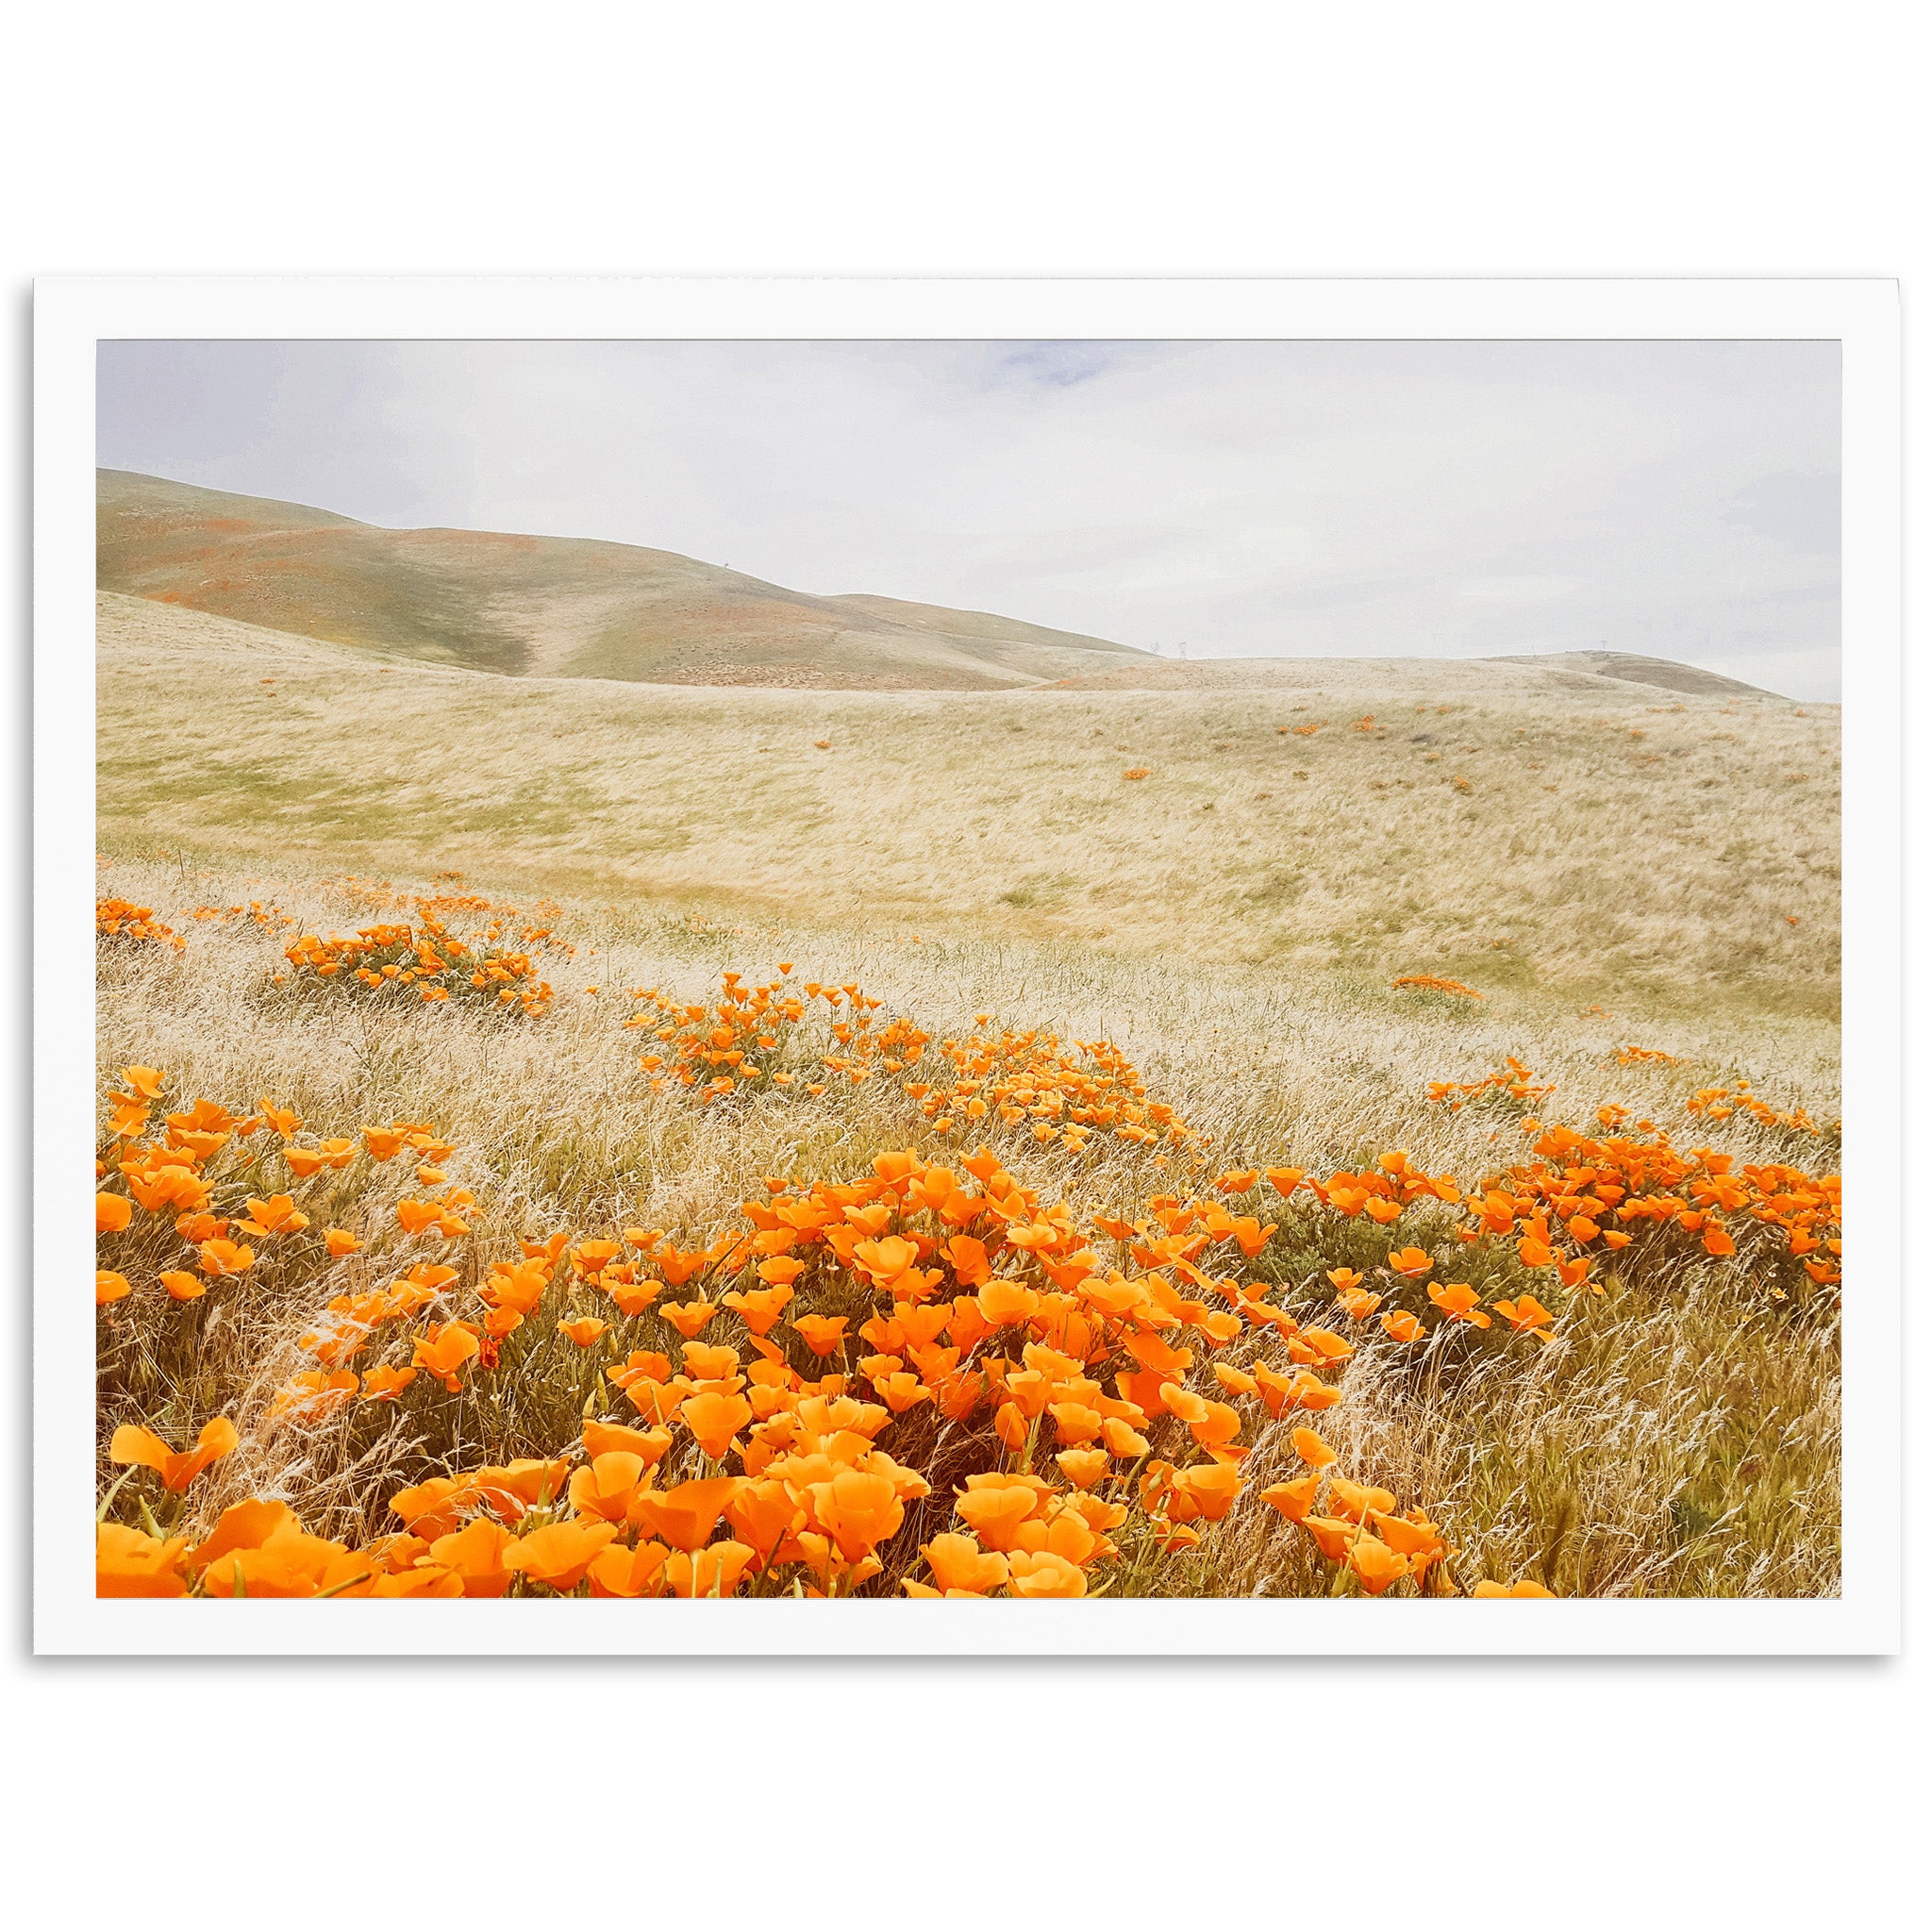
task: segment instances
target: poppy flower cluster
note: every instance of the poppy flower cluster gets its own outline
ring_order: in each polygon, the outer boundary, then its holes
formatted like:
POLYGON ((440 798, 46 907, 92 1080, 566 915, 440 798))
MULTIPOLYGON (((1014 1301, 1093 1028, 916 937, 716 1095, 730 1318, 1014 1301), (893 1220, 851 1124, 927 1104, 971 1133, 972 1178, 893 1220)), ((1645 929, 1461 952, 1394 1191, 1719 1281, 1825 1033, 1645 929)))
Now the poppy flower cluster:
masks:
POLYGON ((217 924, 250 924, 271 933, 296 924, 293 917, 281 911, 280 908, 257 900, 223 907, 199 905, 190 909, 189 916, 200 923, 212 923, 217 924))
POLYGON ((186 941, 165 924, 156 920, 152 908, 139 906, 116 897, 100 897, 96 903, 96 938, 141 944, 154 944, 168 947, 177 952, 186 951, 186 941))
MULTIPOLYGON (((479 928, 479 937, 487 943, 497 943, 514 927, 524 947, 556 952, 575 958, 575 948, 557 935, 554 924, 562 908, 548 898, 526 909, 475 893, 441 891, 427 893, 397 889, 389 882, 350 874, 328 882, 325 889, 359 908, 380 911, 408 911, 420 920, 433 920, 446 924, 459 918, 479 928)), ((439 873, 438 878, 460 879, 460 873, 439 873)))
MULTIPOLYGON (((130 1568, 156 1589, 219 1594, 462 1593, 471 1569, 487 1580, 466 1593, 727 1594, 741 1589, 829 1595, 903 1583, 909 1594, 1081 1595, 1099 1584, 1127 1541, 1158 1556, 1189 1546, 1179 1529, 1220 1521, 1241 1493, 1246 1436, 1290 1411, 1330 1406, 1338 1393, 1322 1376, 1353 1352, 1338 1336, 1304 1333, 1260 1281, 1218 1280, 1177 1252, 1168 1270, 1131 1274, 1103 1261, 1066 1204, 1047 1205, 983 1149, 953 1169, 893 1152, 849 1183, 772 1181, 711 1243, 683 1251, 657 1229, 625 1229, 620 1239, 528 1239, 467 1289, 453 1267, 426 1266, 383 1289, 335 1297, 304 1341, 320 1365, 278 1396, 273 1422, 320 1427, 357 1395, 356 1358, 410 1352, 409 1363, 376 1361, 362 1385, 400 1407, 440 1400, 474 1374, 525 1372, 558 1328, 599 1368, 578 1440, 533 1461, 429 1477, 391 1499, 404 1537, 365 1552, 321 1546, 275 1505, 245 1504, 198 1545, 103 1537, 104 1589, 127 1589, 130 1568), (1142 1501, 1130 1479, 1157 1450, 1159 1482, 1142 1501)), ((1252 1248, 1267 1235, 1208 1207, 1205 1236, 1252 1248)), ((1162 1196, 1150 1208, 1174 1218, 1181 1204, 1162 1196)))
POLYGON ((838 986, 791 981, 792 963, 786 961, 773 981, 747 988, 738 972, 724 972, 716 1002, 682 1003, 656 988, 633 989, 631 998, 645 1007, 623 1023, 627 1029, 648 1029, 660 1046, 639 1059, 655 1093, 675 1087, 692 1090, 702 1104, 751 1090, 793 1091, 816 1096, 826 1091, 827 1081, 811 1077, 821 1071, 848 1085, 861 1084, 877 1073, 895 1075, 920 1060, 929 1038, 906 1018, 876 1019, 884 1003, 853 983, 838 986), (821 1027, 808 1024, 819 1001, 826 1008, 821 1027))
POLYGON ((540 978, 529 954, 506 952, 486 940, 475 948, 466 944, 434 915, 425 912, 417 924, 387 924, 362 928, 354 940, 305 934, 284 949, 291 973, 276 975, 276 984, 335 983, 343 990, 377 996, 413 996, 426 1004, 456 1000, 502 1009, 534 1019, 547 1011, 555 995, 550 985, 540 978))
MULTIPOLYGON (((1761 1125, 1816 1137, 1824 1131, 1805 1109, 1778 1110, 1758 1099, 1748 1082, 1740 1082, 1735 1087, 1719 1086, 1697 1091, 1686 1103, 1689 1113, 1719 1123, 1740 1114, 1761 1125)), ((1840 1131, 1840 1124, 1834 1123, 1831 1131, 1840 1131)))
POLYGON ((115 1414, 105 1459, 146 1474, 103 1503, 98 1585, 105 1594, 697 1597, 739 1594, 1070 1597, 1148 1589, 1232 1521, 1249 1535, 1273 1513, 1311 1540, 1342 1591, 1451 1592, 1448 1537, 1410 1497, 1345 1477, 1307 1420, 1342 1403, 1345 1369, 1362 1348, 1518 1348, 1547 1341, 1603 1256, 1739 1253, 1835 1286, 1841 1257, 1838 1178, 1690 1149, 1607 1107, 1600 1137, 1529 1121, 1530 1157, 1470 1189, 1392 1149, 1322 1177, 1289 1166, 1228 1168, 1202 1191, 1078 1211, 1013 1174, 990 1146, 946 1163, 938 1151, 961 1124, 1075 1148, 1093 1133, 1198 1150, 1201 1136, 1148 1098, 1135 1067, 1109 1044, 990 1029, 931 1045, 855 987, 798 986, 786 969, 760 988, 727 974, 722 998, 695 1009, 646 993, 691 1087, 768 1066, 821 1005, 843 1072, 906 1074, 938 1057, 957 1078, 908 1087, 936 1135, 839 1179, 772 1174, 734 1215, 675 1239, 663 1227, 550 1228, 490 1255, 472 1240, 473 1196, 442 1173, 454 1146, 427 1123, 399 1122, 325 1139, 267 1100, 244 1116, 207 1098, 171 1108, 160 1070, 130 1065, 108 1094, 97 1174, 97 1292, 105 1344, 263 1266, 317 1291, 298 1344, 308 1361, 255 1408, 212 1416, 185 1448, 180 1407, 115 1414), (460 1440, 442 1418, 479 1399, 504 1416, 528 1387, 557 1390, 480 1464, 430 1463, 367 1508, 395 1527, 356 1543, 310 1534, 285 1503, 253 1498, 206 1523, 195 1484, 246 1435, 353 1429, 359 1443, 460 1440), (372 1215, 378 1170, 403 1157, 418 1189, 372 1215), (347 1187, 363 1196, 362 1231, 318 1224, 347 1187), (1308 1473, 1257 1488, 1286 1441, 1308 1473), (423 1240, 449 1244, 398 1274, 395 1250, 423 1240))
MULTIPOLYGON (((97 1305, 122 1301, 136 1291, 125 1269, 151 1270, 155 1286, 175 1303, 198 1301, 215 1282, 245 1276, 273 1247, 278 1261, 299 1268, 342 1259, 364 1244, 349 1230, 326 1224, 262 1176, 275 1165, 286 1169, 293 1189, 318 1175, 334 1176, 365 1158, 379 1166, 406 1153, 423 1162, 416 1169, 416 1185, 446 1188, 440 1171, 427 1163, 447 1158, 454 1149, 428 1122, 400 1122, 363 1129, 359 1137, 301 1139, 303 1120, 291 1110, 261 1099, 254 1112, 242 1116, 206 1097, 169 1113, 161 1069, 133 1065, 120 1070, 125 1086, 106 1093, 105 1142, 96 1160, 96 1239, 111 1244, 102 1258, 123 1263, 121 1268, 97 1270, 97 1305), (241 1145, 260 1135, 262 1145, 242 1153, 241 1145), (118 1174, 125 1192, 102 1185, 118 1174)), ((438 1200, 398 1204, 398 1217, 408 1232, 428 1226, 446 1237, 468 1230, 456 1216, 473 1198, 459 1188, 442 1192, 438 1200), (426 1210, 425 1220, 411 1230, 404 1208, 426 1210)))
MULTIPOLYGON (((1664 1131, 1640 1122, 1646 1138, 1586 1137, 1568 1127, 1524 1122, 1536 1134, 1535 1159, 1492 1177, 1469 1194, 1470 1222, 1458 1231, 1462 1241, 1513 1241, 1523 1268, 1550 1272, 1566 1290, 1587 1283, 1598 1254, 1616 1254, 1641 1241, 1681 1245, 1687 1236, 1708 1257, 1737 1255, 1740 1237, 1749 1241, 1754 1258, 1770 1268, 1795 1260, 1812 1285, 1831 1286, 1841 1280, 1841 1183, 1836 1174, 1817 1175, 1787 1164, 1738 1164, 1734 1156, 1707 1148, 1678 1150, 1664 1131)), ((1604 1108, 1599 1117, 1614 1126, 1623 1108, 1604 1108)))
POLYGON ((1400 976, 1391 982, 1392 989, 1432 992, 1481 1000, 1487 997, 1476 990, 1457 981, 1433 974, 1423 974, 1400 976))
POLYGON ((1292 1451, 1309 1474, 1259 1491, 1258 1499, 1307 1533, 1322 1558, 1356 1580, 1367 1594, 1379 1597, 1407 1580, 1416 1595, 1432 1595, 1452 1553, 1439 1526, 1419 1507, 1397 1513, 1397 1497, 1389 1490, 1346 1479, 1337 1474, 1341 1458, 1312 1428, 1296 1427, 1291 1436, 1292 1451))
POLYGON ((991 1016, 981 1014, 970 1038, 943 1040, 939 1050, 953 1071, 951 1080, 908 1083, 906 1090, 940 1135, 950 1135, 964 1122, 980 1131, 992 1123, 1024 1129, 1041 1145, 1057 1142, 1077 1154, 1095 1133, 1142 1144, 1191 1148, 1207 1143, 1170 1106, 1150 1099, 1135 1065, 1111 1041, 1074 1041, 1070 1053, 1056 1034, 1040 1030, 991 1032, 991 1016))
POLYGON ((1428 1083, 1426 1091, 1429 1102, 1443 1104, 1450 1113, 1486 1096, 1506 1098, 1518 1102, 1539 1102, 1555 1091, 1553 1084, 1538 1085, 1536 1073, 1512 1056, 1507 1056, 1504 1066, 1474 1082, 1460 1083, 1442 1081, 1428 1083))

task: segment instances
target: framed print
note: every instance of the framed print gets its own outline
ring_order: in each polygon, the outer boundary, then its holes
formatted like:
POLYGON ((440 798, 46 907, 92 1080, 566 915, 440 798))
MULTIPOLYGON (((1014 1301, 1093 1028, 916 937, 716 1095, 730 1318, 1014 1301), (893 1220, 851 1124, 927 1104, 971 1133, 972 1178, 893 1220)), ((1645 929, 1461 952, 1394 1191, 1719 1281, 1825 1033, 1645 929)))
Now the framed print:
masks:
POLYGON ((1891 1649, 1898 1620, 1899 662, 1897 291, 1883 282, 438 281, 92 278, 37 291, 35 1646, 49 1653, 1796 1653, 1891 1649), (92 1158, 97 1302, 72 1277, 92 1158))

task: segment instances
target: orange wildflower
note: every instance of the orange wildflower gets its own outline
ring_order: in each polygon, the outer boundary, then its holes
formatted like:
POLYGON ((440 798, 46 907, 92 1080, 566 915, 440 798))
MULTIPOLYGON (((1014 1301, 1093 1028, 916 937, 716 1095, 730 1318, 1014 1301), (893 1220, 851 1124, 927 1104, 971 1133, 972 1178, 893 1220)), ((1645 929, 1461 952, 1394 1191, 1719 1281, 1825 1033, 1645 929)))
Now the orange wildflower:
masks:
POLYGON ((658 1311, 688 1341, 695 1338, 719 1311, 718 1305, 695 1299, 688 1303, 666 1302, 659 1305, 658 1311))
POLYGON ((640 1491, 633 1501, 634 1519, 680 1552, 692 1552, 704 1544, 743 1478, 723 1477, 682 1482, 667 1491, 640 1491))
POLYGON ((1312 1511, 1323 1479, 1319 1473, 1293 1482, 1279 1483, 1258 1491, 1259 1499, 1291 1521, 1301 1522, 1312 1511))
POLYGON ((737 1436, 753 1419, 752 1407, 742 1395, 706 1391, 688 1398, 680 1412, 680 1421, 689 1428, 703 1453, 714 1462, 720 1461, 737 1446, 737 1436))
POLYGON ((239 1433, 230 1418, 217 1417, 203 1425, 193 1449, 177 1453, 151 1430, 131 1425, 118 1427, 109 1444, 109 1459, 117 1463, 143 1465, 158 1471, 166 1489, 179 1493, 211 1462, 232 1452, 239 1443, 239 1433))
POLYGON ((1020 1525, 1033 1513, 1037 1503, 1036 1491, 1029 1486, 1017 1483, 974 1488, 958 1496, 955 1510, 982 1543, 1000 1553, 1015 1548, 1020 1525))
POLYGON ((414 1341, 412 1365, 425 1368, 442 1379, 445 1389, 452 1393, 461 1390, 460 1370, 479 1353, 480 1344, 475 1334, 461 1324, 435 1324, 414 1341))
POLYGON ((829 1482, 811 1485, 807 1490, 808 1507, 815 1527, 832 1539, 846 1562, 854 1564, 899 1529, 905 1510, 891 1478, 846 1468, 838 1472, 829 1482))
POLYGON ((757 1553, 745 1544, 727 1540, 690 1553, 681 1550, 672 1553, 663 1567, 664 1579, 675 1595, 687 1598, 721 1598, 735 1595, 747 1570, 755 1564, 757 1553))
POLYGON ((1428 1291, 1429 1298, 1446 1317, 1466 1322, 1479 1328, 1487 1328, 1491 1325, 1490 1316, 1480 1311, 1479 1299, 1471 1286, 1465 1283, 1433 1284, 1428 1291))
POLYGON ((162 1540, 117 1523, 101 1523, 96 1528, 96 1596, 102 1598, 175 1598, 185 1595, 189 1586, 180 1574, 181 1557, 189 1543, 185 1536, 162 1540))
POLYGON ((951 1531, 935 1537, 921 1548, 940 1590, 948 1595, 960 1594, 978 1596, 1006 1583, 1009 1574, 1009 1558, 998 1552, 983 1552, 973 1537, 951 1531))
POLYGON ((1023 1550, 1014 1550, 1008 1557, 1009 1570, 1008 1588, 1015 1596, 1026 1598, 1076 1598, 1086 1595, 1087 1584, 1083 1572, 1068 1559, 1048 1550, 1030 1554, 1023 1550))
POLYGON ((612 1523, 578 1518, 540 1528, 505 1545, 500 1559, 505 1568, 560 1593, 574 1591, 582 1581, 592 1560, 618 1534, 612 1523))
POLYGON ((1536 1332, 1549 1340, 1549 1325, 1555 1317, 1532 1296, 1525 1294, 1511 1300, 1500 1300, 1492 1304, 1493 1312, 1507 1322, 1516 1332, 1536 1332))
POLYGON ((506 1558, 513 1541, 509 1532, 489 1517, 478 1517, 461 1529, 440 1537, 428 1548, 432 1562, 459 1578, 462 1595, 471 1598, 499 1598, 507 1592, 516 1574, 506 1558))
POLYGON ((848 1318, 807 1315, 793 1318, 791 1325, 817 1357, 824 1358, 841 1346, 848 1318))
POLYGON ((261 1236, 300 1233, 309 1225, 308 1217, 296 1209, 291 1196, 277 1194, 266 1200, 250 1197, 247 1202, 248 1216, 238 1224, 246 1232, 261 1236))

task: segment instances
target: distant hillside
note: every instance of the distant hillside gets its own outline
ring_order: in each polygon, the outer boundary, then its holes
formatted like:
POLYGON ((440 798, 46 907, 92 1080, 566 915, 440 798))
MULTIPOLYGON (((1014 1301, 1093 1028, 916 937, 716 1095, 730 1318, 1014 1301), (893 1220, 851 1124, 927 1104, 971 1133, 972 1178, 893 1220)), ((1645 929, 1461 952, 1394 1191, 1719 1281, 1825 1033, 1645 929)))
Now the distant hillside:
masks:
POLYGON ((670 552, 604 541, 445 529, 390 530, 302 506, 199 488, 123 471, 97 472, 97 587, 342 645, 508 675, 596 677, 652 683, 863 690, 995 690, 1048 683, 1115 664, 1148 661, 1145 652, 996 616, 865 595, 814 597, 670 552))
POLYGON ((1775 696, 1762 688, 1672 659, 1604 650, 1497 657, 1486 661, 1567 667, 1600 676, 1698 695, 1725 696, 1775 696))
MULTIPOLYGON (((1626 998, 1737 1000, 1757 1026, 1768 1013, 1837 1014, 1840 732, 1838 708, 1687 695, 1557 666, 1422 658, 1164 667, 1229 676, 1169 686, 935 691, 734 689, 498 675, 372 654, 124 594, 98 597, 98 850, 187 854, 191 863, 282 864, 323 877, 425 878, 452 868, 524 902, 546 893, 651 911, 693 910, 726 924, 853 922, 869 932, 1071 940, 1145 957, 1152 989, 1185 958, 1269 965, 1291 1002, 1304 971, 1436 972, 1491 991, 1563 984, 1627 1019, 1626 998)), ((1467 1043, 1430 1076, 1491 1065, 1512 1043, 1492 1033, 1493 1059, 1467 1043)))

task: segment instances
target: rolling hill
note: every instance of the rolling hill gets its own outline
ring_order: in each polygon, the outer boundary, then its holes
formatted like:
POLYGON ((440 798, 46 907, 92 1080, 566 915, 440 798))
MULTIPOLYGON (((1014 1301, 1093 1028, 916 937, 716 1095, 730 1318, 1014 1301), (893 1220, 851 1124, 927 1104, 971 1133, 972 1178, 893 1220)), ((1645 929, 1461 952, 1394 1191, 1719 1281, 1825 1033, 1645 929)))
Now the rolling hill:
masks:
POLYGON ((307 507, 214 491, 124 471, 97 472, 97 579, 99 588, 393 658, 422 659, 507 675, 599 677, 630 682, 813 689, 984 691, 1031 686, 1148 657, 1129 647, 995 616, 866 595, 816 597, 670 552, 605 541, 451 529, 390 530, 307 507))
POLYGON ((1650 656, 1604 650, 1496 657, 1491 662, 1566 668, 1591 675, 1697 695, 1727 697, 1775 697, 1775 692, 1693 665, 1650 656))
POLYGON ((1490 988, 1565 985, 1580 1000, 1748 1001, 1757 1013, 1835 1011, 1838 981, 1839 728, 1836 708, 1676 693, 1559 666, 1424 658, 1296 660, 1296 683, 1241 681, 1241 663, 1163 667, 1222 674, 1223 681, 1154 689, 861 690, 722 689, 561 676, 508 677, 371 653, 112 592, 99 597, 99 850, 177 854, 402 879, 456 868, 513 896, 554 894, 734 921, 808 918, 871 931, 1023 936, 1158 958, 1245 962, 1301 976, 1327 969, 1441 972, 1490 988))

